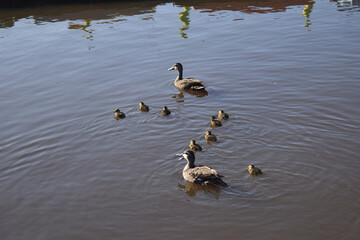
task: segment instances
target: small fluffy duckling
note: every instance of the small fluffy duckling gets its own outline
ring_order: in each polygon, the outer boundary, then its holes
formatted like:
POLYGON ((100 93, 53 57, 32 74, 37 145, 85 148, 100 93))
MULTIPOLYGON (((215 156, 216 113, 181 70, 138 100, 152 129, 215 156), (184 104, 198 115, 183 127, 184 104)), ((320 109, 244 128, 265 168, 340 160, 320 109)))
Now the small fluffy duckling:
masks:
POLYGON ((221 127, 222 125, 222 124, 218 119, 217 121, 216 116, 211 116, 211 127, 221 127))
POLYGON ((118 119, 122 119, 126 117, 124 113, 122 112, 120 112, 119 108, 118 108, 114 110, 116 120, 117 119, 118 121, 118 119))
POLYGON ((205 138, 207 141, 217 141, 217 140, 216 136, 211 133, 211 131, 206 131, 205 138))
POLYGON ((226 113, 221 109, 220 108, 218 115, 219 120, 227 120, 229 117, 230 116, 226 113))
POLYGON ((198 144, 195 142, 196 141, 192 139, 190 142, 189 148, 193 151, 202 151, 202 147, 198 144))
POLYGON ((257 175, 255 176, 260 175, 263 173, 260 169, 256 167, 252 164, 249 164, 248 169, 249 174, 252 175, 257 175))
POLYGON ((199 165, 197 166, 194 164, 195 160, 195 155, 193 151, 189 150, 188 150, 179 155, 183 156, 178 160, 180 160, 184 157, 187 161, 187 163, 183 170, 182 174, 184 179, 187 181, 200 184, 203 185, 212 184, 226 187, 228 185, 220 178, 224 177, 219 174, 218 174, 216 170, 211 168, 207 166, 199 165))
POLYGON ((163 116, 167 116, 171 114, 171 111, 166 107, 168 106, 164 106, 161 112, 161 113, 163 116))
POLYGON ((139 110, 143 112, 148 112, 149 111, 149 107, 142 102, 140 102, 139 106, 139 110))

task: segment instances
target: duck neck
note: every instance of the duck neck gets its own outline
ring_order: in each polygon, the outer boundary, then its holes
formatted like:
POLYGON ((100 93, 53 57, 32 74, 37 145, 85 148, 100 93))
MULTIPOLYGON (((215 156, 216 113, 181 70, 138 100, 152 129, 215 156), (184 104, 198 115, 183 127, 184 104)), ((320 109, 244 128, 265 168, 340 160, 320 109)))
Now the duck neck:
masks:
POLYGON ((194 161, 192 160, 188 160, 188 162, 186 168, 194 168, 195 166, 194 161))
POLYGON ((182 68, 178 68, 177 71, 178 71, 178 75, 177 80, 182 80, 183 78, 183 69, 182 68))

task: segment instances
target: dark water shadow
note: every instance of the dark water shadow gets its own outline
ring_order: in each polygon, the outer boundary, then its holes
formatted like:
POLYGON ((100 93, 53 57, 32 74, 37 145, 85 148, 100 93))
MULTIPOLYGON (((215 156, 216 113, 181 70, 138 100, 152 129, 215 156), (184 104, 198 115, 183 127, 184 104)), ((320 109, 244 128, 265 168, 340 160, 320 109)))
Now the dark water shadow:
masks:
MULTIPOLYGON (((156 6, 171 2, 171 1, 113 1, 109 0, 105 1, 95 0, 32 0, 19 0, 15 1, 11 0, 0 1, 0 28, 4 28, 13 27, 15 22, 21 19, 31 17, 36 25, 45 22, 74 21, 75 20, 106 20, 117 21, 119 16, 130 16, 156 12, 156 6), (55 4, 56 7, 50 6, 55 4)), ((270 0, 266 1, 234 0, 217 1, 211 0, 187 1, 172 1, 172 3, 175 5, 184 7, 184 11, 180 13, 180 21, 185 25, 180 30, 180 35, 185 38, 188 36, 183 32, 188 29, 190 21, 189 11, 192 9, 204 12, 229 11, 237 11, 247 13, 259 13, 282 12, 287 10, 290 6, 299 5, 309 5, 314 1, 308 0, 294 0, 284 1, 270 0)), ((352 3, 358 3, 358 0, 352 0, 352 3)))

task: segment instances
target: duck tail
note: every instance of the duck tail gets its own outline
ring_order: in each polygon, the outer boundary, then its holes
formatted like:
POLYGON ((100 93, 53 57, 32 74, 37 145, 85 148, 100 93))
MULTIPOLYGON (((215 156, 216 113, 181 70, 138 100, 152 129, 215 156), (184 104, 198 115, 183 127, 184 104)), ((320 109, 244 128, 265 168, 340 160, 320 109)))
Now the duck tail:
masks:
POLYGON ((196 90, 205 90, 205 86, 193 86, 189 89, 196 90))

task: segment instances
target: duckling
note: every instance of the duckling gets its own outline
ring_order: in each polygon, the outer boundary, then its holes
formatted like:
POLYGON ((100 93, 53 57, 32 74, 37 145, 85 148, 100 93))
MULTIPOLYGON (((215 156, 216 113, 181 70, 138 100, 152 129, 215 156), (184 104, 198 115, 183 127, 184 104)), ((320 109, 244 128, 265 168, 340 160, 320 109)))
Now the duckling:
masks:
POLYGON ((249 174, 252 175, 257 175, 255 176, 260 175, 263 173, 260 169, 256 167, 252 164, 249 164, 248 169, 249 174))
POLYGON ((202 147, 198 144, 195 142, 196 141, 192 139, 190 142, 189 148, 193 151, 202 151, 202 147))
POLYGON ((149 111, 149 107, 142 102, 140 102, 139 106, 139 110, 143 112, 148 112, 149 111))
POLYGON ((221 109, 220 108, 218 115, 219 120, 227 120, 229 117, 230 116, 226 113, 221 109))
POLYGON ((167 116, 171 114, 171 111, 166 107, 168 106, 164 106, 161 112, 161 113, 163 116, 167 116))
POLYGON ((222 124, 218 119, 217 121, 216 116, 211 116, 211 127, 221 127, 222 125, 222 124))
POLYGON ((118 108, 114 110, 116 120, 117 119, 118 121, 118 119, 122 119, 126 117, 124 113, 122 112, 120 112, 119 108, 118 108))
POLYGON ((195 78, 189 78, 183 79, 183 67, 181 63, 175 63, 172 67, 168 69, 169 71, 172 70, 176 70, 178 71, 178 75, 175 81, 174 82, 175 87, 179 89, 180 90, 188 89, 191 90, 205 90, 205 87, 201 81, 195 78))
POLYGON ((217 141, 217 140, 216 136, 211 133, 211 131, 206 131, 205 138, 207 141, 217 141))
POLYGON ((195 156, 193 151, 191 150, 186 150, 180 155, 182 156, 179 160, 183 158, 187 159, 187 163, 183 170, 182 174, 184 179, 187 181, 195 183, 204 184, 202 185, 212 184, 222 186, 227 186, 227 185, 221 178, 224 176, 219 175, 216 170, 213 169, 207 166, 199 165, 197 166, 194 164, 195 160, 195 156))

